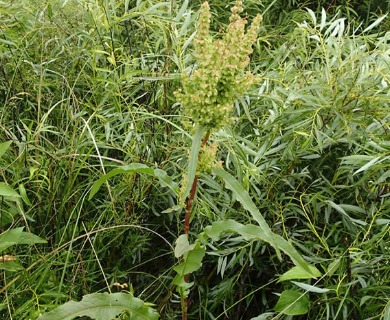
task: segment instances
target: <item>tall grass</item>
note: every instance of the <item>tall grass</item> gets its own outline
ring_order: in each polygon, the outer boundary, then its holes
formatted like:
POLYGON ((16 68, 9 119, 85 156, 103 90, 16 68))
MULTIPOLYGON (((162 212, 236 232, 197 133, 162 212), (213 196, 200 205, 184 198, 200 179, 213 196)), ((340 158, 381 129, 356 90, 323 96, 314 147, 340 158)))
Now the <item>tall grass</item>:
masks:
MULTIPOLYGON (((16 257, 21 270, 1 261, 0 316, 5 319, 31 319, 71 299, 79 300, 87 293, 121 290, 115 283, 128 284, 135 295, 154 304, 163 319, 176 319, 180 313, 180 300, 171 284, 175 263, 172 246, 182 230, 183 211, 177 205, 177 195, 168 188, 161 187, 155 178, 137 173, 118 175, 108 180, 92 200, 87 199, 93 183, 106 173, 121 165, 139 163, 164 170, 178 184, 187 165, 192 132, 191 120, 183 116, 173 94, 180 85, 180 73, 194 69, 191 45, 200 1, 55 1, 0 1, 0 142, 13 141, 0 160, 1 180, 22 195, 19 201, 3 195, 0 200, 1 232, 23 226, 25 230, 47 240, 46 244, 16 245, 1 253, 16 257)), ((251 70, 262 79, 248 94, 235 103, 236 123, 213 134, 209 140, 220 145, 218 155, 226 170, 240 182, 275 233, 280 234, 297 248, 323 275, 317 280, 278 281, 279 276, 293 267, 288 259, 279 260, 275 251, 260 241, 248 241, 235 233, 225 233, 220 240, 210 243, 189 299, 189 319, 250 319, 263 314, 263 319, 292 319, 289 315, 275 309, 280 294, 286 290, 294 290, 306 295, 311 304, 307 313, 293 319, 385 319, 390 294, 389 241, 390 204, 389 199, 389 48, 388 17, 370 29, 377 16, 388 10, 382 3, 364 2, 368 10, 333 11, 321 2, 308 2, 309 11, 293 0, 281 9, 279 2, 269 1, 261 3, 247 0, 243 3, 250 16, 265 11, 263 27, 251 58, 251 70)), ((216 221, 233 219, 243 224, 253 223, 252 217, 215 175, 200 175, 192 225, 199 233, 216 221)), ((212 29, 216 34, 228 20, 230 3, 209 1, 214 12, 212 29)))

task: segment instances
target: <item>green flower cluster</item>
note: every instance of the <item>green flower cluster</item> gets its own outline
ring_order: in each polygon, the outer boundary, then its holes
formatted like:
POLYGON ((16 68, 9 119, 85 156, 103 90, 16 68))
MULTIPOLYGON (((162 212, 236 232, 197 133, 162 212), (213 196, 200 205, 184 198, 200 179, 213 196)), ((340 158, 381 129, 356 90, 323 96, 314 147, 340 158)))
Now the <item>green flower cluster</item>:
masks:
POLYGON ((256 16, 254 20, 245 34, 245 28, 247 21, 239 16, 242 11, 242 1, 236 1, 235 5, 231 10, 230 22, 221 39, 214 40, 209 32, 211 15, 208 2, 204 2, 201 7, 197 34, 194 40, 195 55, 197 67, 192 75, 183 75, 182 83, 183 88, 175 93, 177 100, 181 102, 184 113, 190 117, 197 125, 205 126, 209 129, 219 129, 231 121, 231 111, 235 100, 247 91, 250 86, 255 82, 255 78, 249 71, 245 72, 250 60, 249 56, 252 52, 252 46, 257 38, 257 34, 262 19, 260 15, 256 16))
POLYGON ((200 150, 198 163, 197 168, 197 174, 203 173, 210 174, 212 169, 217 166, 221 166, 219 165, 221 164, 216 162, 216 157, 218 149, 218 144, 214 142, 213 144, 207 145, 202 146, 200 150))

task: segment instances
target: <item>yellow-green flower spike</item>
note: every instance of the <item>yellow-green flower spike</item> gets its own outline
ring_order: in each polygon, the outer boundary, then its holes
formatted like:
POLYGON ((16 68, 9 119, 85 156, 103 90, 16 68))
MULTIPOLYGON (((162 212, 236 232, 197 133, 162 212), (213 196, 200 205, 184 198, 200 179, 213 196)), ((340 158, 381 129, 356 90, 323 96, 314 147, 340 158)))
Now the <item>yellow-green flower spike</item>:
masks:
POLYGON ((254 82, 254 77, 249 71, 245 71, 250 61, 249 56, 252 52, 252 46, 256 40, 260 24, 262 19, 260 15, 256 16, 247 32, 244 31, 247 21, 239 16, 242 11, 242 1, 237 1, 231 12, 230 22, 221 39, 214 40, 210 33, 210 24, 211 16, 208 2, 204 2, 201 7, 200 14, 197 26, 198 30, 194 42, 196 69, 191 76, 187 74, 183 75, 182 82, 183 88, 174 94, 182 105, 183 112, 199 126, 204 126, 210 129, 219 129, 232 121, 231 114, 234 101, 240 96, 245 93, 254 82))

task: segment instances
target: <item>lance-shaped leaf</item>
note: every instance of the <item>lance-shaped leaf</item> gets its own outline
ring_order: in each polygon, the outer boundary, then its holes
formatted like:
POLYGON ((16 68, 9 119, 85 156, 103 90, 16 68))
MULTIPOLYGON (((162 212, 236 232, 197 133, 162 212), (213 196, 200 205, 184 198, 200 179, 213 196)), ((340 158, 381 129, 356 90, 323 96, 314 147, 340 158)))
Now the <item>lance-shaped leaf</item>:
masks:
POLYGON ((111 294, 107 293, 93 293, 83 297, 82 301, 78 302, 72 301, 68 302, 61 306, 39 317, 38 320, 72 320, 78 317, 82 317, 86 316, 96 320, 111 320, 116 318, 121 312, 128 311, 131 320, 155 320, 159 318, 158 313, 141 300, 128 293, 115 293, 111 294))
POLYGON ((2 143, 0 143, 0 156, 1 158, 3 154, 7 151, 10 146, 12 142, 12 139, 11 141, 7 141, 2 143))
POLYGON ((167 174, 164 170, 160 169, 155 169, 151 168, 144 164, 138 163, 134 163, 120 167, 114 169, 108 173, 100 177, 93 185, 90 192, 89 200, 93 198, 93 196, 97 193, 101 186, 105 182, 112 177, 119 174, 130 173, 141 173, 145 174, 150 175, 157 178, 162 186, 167 187, 176 192, 178 188, 177 184, 173 182, 173 180, 167 174))
POLYGON ((4 182, 0 182, 0 196, 15 198, 20 198, 20 195, 10 187, 6 184, 4 182))
POLYGON ((300 315, 308 313, 310 302, 307 296, 298 291, 292 290, 286 290, 282 292, 282 293, 274 309, 276 311, 283 314, 288 315, 300 315))
POLYGON ((259 240, 264 241, 276 247, 289 256, 296 266, 304 270, 310 277, 314 278, 318 276, 317 269, 310 266, 290 243, 281 236, 271 232, 271 234, 264 234, 264 229, 259 226, 251 224, 242 224, 234 220, 228 220, 214 222, 211 226, 207 226, 200 238, 209 237, 216 241, 218 241, 222 233, 229 232, 234 232, 240 234, 246 241, 259 240))
POLYGON ((192 185, 196 175, 196 171, 198 163, 198 157, 201 145, 202 139, 206 131, 206 127, 200 126, 197 130, 193 138, 189 157, 189 162, 187 174, 187 183, 185 191, 182 199, 186 199, 188 196, 192 187, 192 185))
MULTIPOLYGON (((234 177, 224 170, 220 168, 214 168, 213 171, 216 175, 223 179, 227 188, 232 190, 237 199, 245 209, 249 211, 254 219, 260 226, 250 225, 243 225, 232 220, 228 224, 231 228, 230 230, 238 233, 244 236, 254 237, 262 240, 273 246, 281 259, 279 250, 290 256, 294 264, 302 268, 314 277, 315 276, 309 266, 301 256, 289 242, 282 237, 272 232, 272 231, 256 206, 248 193, 234 177)), ((226 221, 221 224, 216 223, 212 224, 214 228, 222 228, 221 232, 223 232, 224 225, 226 221)), ((224 230, 229 230, 229 227, 224 230)))

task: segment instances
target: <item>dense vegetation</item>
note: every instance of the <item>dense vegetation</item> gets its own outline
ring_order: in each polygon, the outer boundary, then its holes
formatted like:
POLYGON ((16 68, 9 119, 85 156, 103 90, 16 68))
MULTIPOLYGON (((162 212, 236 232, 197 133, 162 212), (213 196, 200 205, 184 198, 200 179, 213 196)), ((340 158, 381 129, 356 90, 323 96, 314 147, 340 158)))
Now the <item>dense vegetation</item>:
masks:
POLYGON ((238 18, 229 18, 236 1, 210 0, 210 31, 197 22, 202 1, 112 0, 0 0, 0 318, 5 319, 49 319, 73 319, 76 315, 100 319, 185 319, 390 319, 390 31, 389 4, 385 1, 262 1, 245 0, 240 15, 248 20, 247 30, 258 14, 263 14, 257 37, 219 40, 238 18), (217 93, 208 104, 196 99, 207 94, 208 87, 217 93), (234 63, 219 63, 217 45, 234 63), (82 310, 67 318, 48 312, 82 310), (98 314, 85 307, 88 300, 100 307, 98 314), (227 112, 218 113, 222 92, 227 112), (109 306, 117 303, 120 307, 112 314, 109 306), (216 84, 211 78, 214 72, 220 72, 216 84), (190 212, 190 224, 184 217, 190 212), (66 304, 70 300, 86 302, 66 304))

